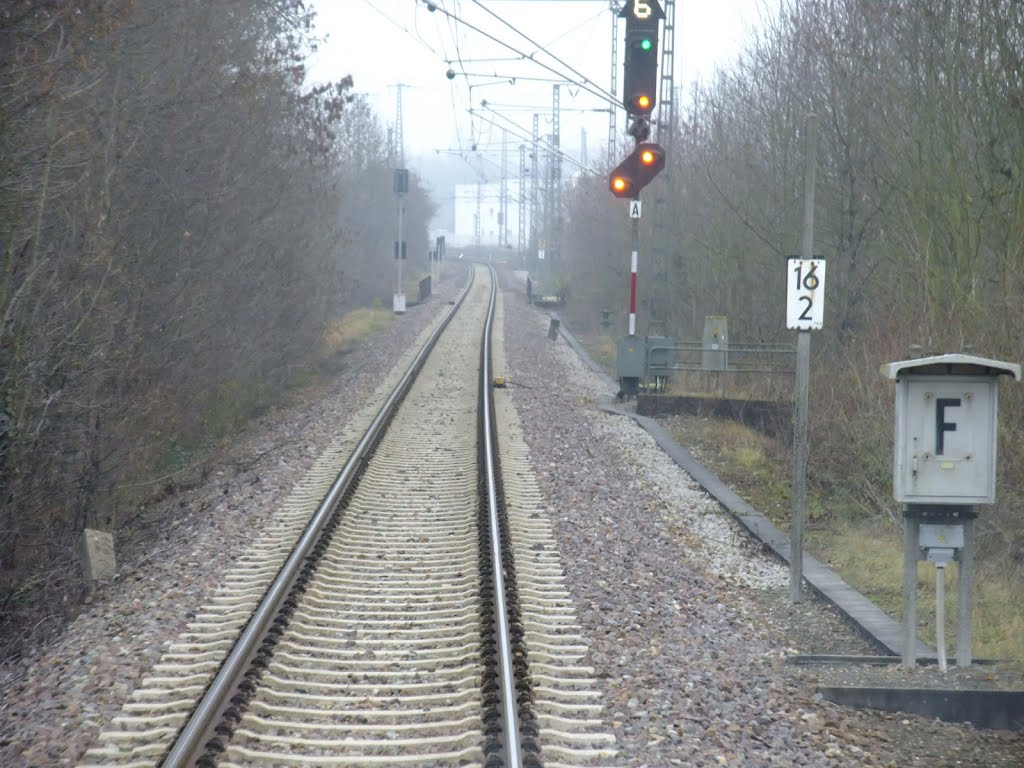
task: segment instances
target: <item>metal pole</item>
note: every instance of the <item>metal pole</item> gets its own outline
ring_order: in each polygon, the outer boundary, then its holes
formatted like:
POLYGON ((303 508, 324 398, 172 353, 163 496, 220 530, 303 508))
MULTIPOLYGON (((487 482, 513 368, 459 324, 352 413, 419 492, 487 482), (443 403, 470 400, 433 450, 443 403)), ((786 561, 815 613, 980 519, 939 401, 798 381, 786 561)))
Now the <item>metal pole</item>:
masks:
POLYGON ((639 240, 639 218, 631 218, 631 263, 630 296, 629 322, 628 335, 635 336, 636 332, 636 303, 637 275, 639 240))
POLYGON ((798 336, 796 366, 796 384, 794 434, 793 479, 793 499, 790 543, 791 597, 794 603, 802 601, 803 526, 805 518, 806 494, 806 469, 808 450, 807 421, 809 377, 810 339, 811 334, 807 331, 799 331, 798 336))
POLYGON ((501 176, 499 202, 499 220, 498 243, 499 247, 508 245, 507 231, 508 195, 508 131, 503 129, 502 136, 501 163, 501 176))
POLYGON ((903 668, 914 668, 916 664, 917 584, 917 565, 919 530, 919 522, 909 508, 904 513, 904 550, 903 595, 904 609, 903 638, 901 660, 903 668))
POLYGON ((440 280, 439 268, 440 266, 440 238, 435 239, 435 248, 432 254, 430 276, 431 274, 432 294, 440 280))
MULTIPOLYGON (((805 518, 806 494, 806 470, 808 451, 807 418, 808 402, 810 347, 810 331, 799 331, 797 345, 793 464, 793 497, 790 545, 791 595, 793 602, 800 602, 802 598, 803 546, 803 526, 805 518)), ((813 223, 816 143, 816 116, 812 114, 806 117, 806 145, 804 199, 804 225, 801 258, 808 261, 813 258, 813 223)))
MULTIPOLYGON (((617 94, 618 50, 618 13, 620 9, 616 1, 610 0, 610 7, 612 11, 611 72, 610 94, 617 94)), ((609 110, 608 147, 607 145, 609 167, 615 165, 617 139, 617 107, 613 106, 609 110)))
POLYGON ((561 231, 562 227, 561 184, 560 120, 560 84, 554 84, 553 89, 552 102, 553 118, 552 130, 551 177, 549 195, 552 226, 547 240, 549 250, 548 263, 552 268, 556 259, 561 259, 561 231))
POLYGON ((973 515, 966 515, 964 521, 964 545, 961 550, 958 568, 958 619, 956 664, 960 667, 969 667, 972 662, 972 625, 973 593, 976 523, 973 515))
MULTIPOLYGON (((402 268, 404 217, 404 197, 399 194, 398 207, 398 238, 397 281, 396 294, 400 295, 403 293, 402 284, 402 268)), ((404 301, 401 306, 404 312, 404 301)))
POLYGON ((527 268, 533 273, 535 267, 539 270, 537 259, 539 247, 540 219, 539 211, 540 207, 539 191, 540 175, 539 136, 539 114, 533 114, 532 133, 530 179, 530 209, 529 213, 530 239, 529 245, 530 257, 527 268))
POLYGON ((518 204, 518 235, 517 246, 520 256, 520 266, 526 269, 526 261, 525 256, 527 248, 526 227, 526 145, 521 144, 519 148, 519 171, 518 204))
POLYGON ((945 675, 948 669, 947 664, 945 634, 945 569, 943 563, 937 563, 935 568, 936 574, 936 640, 939 670, 945 675))

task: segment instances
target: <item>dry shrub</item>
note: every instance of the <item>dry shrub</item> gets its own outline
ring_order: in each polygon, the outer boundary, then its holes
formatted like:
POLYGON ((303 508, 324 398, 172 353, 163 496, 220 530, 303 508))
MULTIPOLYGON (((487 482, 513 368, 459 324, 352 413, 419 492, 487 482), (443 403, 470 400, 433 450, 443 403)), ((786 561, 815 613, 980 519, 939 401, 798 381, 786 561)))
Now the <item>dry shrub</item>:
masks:
POLYGON ((896 505, 892 498, 892 460, 894 425, 894 385, 879 374, 880 364, 907 357, 905 353, 898 352, 890 339, 865 335, 849 340, 842 349, 823 350, 823 357, 829 358, 818 366, 812 361, 812 384, 809 409, 810 450, 809 459, 809 480, 822 491, 840 494, 869 518, 896 520, 896 505))

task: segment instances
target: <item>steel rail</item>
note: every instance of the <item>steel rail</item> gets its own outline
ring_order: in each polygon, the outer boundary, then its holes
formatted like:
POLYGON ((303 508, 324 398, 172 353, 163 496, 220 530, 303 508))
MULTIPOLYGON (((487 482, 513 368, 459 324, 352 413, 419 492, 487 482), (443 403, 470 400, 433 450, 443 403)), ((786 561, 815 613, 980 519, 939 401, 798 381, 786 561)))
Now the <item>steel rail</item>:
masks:
POLYGON ((357 476, 440 337, 468 295, 473 282, 472 271, 467 285, 414 360, 396 388, 383 405, 315 512, 293 551, 280 570, 241 634, 238 641, 210 684, 195 710, 178 735, 161 764, 163 768, 181 768, 195 764, 203 755, 206 743, 215 736, 214 729, 230 705, 230 698, 237 689, 239 681, 259 651, 259 647, 297 579, 305 561, 319 539, 323 530, 335 512, 335 508, 357 476))
POLYGON ((506 765, 518 768, 522 763, 516 696, 515 675, 513 669, 513 652, 511 646, 509 613, 506 601, 506 591, 502 561, 497 482, 495 466, 495 436, 491 347, 491 338, 497 294, 497 275, 493 266, 489 266, 492 278, 491 297, 481 345, 480 386, 480 405, 482 417, 484 465, 493 569, 495 611, 498 628, 497 635, 499 674, 499 684, 501 691, 503 728, 505 739, 506 765))

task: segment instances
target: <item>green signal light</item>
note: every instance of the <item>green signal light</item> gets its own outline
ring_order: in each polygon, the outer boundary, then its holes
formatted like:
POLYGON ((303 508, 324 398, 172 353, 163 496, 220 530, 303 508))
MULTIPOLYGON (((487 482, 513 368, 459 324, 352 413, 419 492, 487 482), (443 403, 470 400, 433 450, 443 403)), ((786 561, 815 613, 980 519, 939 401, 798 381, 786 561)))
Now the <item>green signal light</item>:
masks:
POLYGON ((647 51, 651 50, 652 46, 652 42, 649 38, 645 38, 641 40, 640 46, 642 50, 647 51))

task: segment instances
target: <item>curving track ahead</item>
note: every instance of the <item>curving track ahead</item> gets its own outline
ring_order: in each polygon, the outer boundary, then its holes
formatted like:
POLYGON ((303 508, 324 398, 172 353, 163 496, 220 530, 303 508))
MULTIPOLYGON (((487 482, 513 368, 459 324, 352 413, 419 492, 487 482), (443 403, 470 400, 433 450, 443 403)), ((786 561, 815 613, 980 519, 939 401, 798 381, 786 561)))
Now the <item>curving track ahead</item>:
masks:
MULTIPOLYGON (((613 756, 610 739, 594 716, 600 712, 594 684, 579 665, 586 648, 579 639, 554 546, 509 400, 492 401, 490 327, 500 313, 493 270, 472 282, 446 328, 433 336, 358 443, 348 435, 331 455, 348 459, 315 514, 285 513, 280 531, 241 564, 213 605, 206 608, 114 724, 88 756, 93 765, 529 765, 602 765, 613 756), (281 549, 300 523, 305 527, 294 552, 281 549), (264 591, 271 600, 252 608, 264 591), (505 468, 492 460, 501 452, 505 468)), ((309 509, 310 490, 298 489, 295 507, 309 509)))

